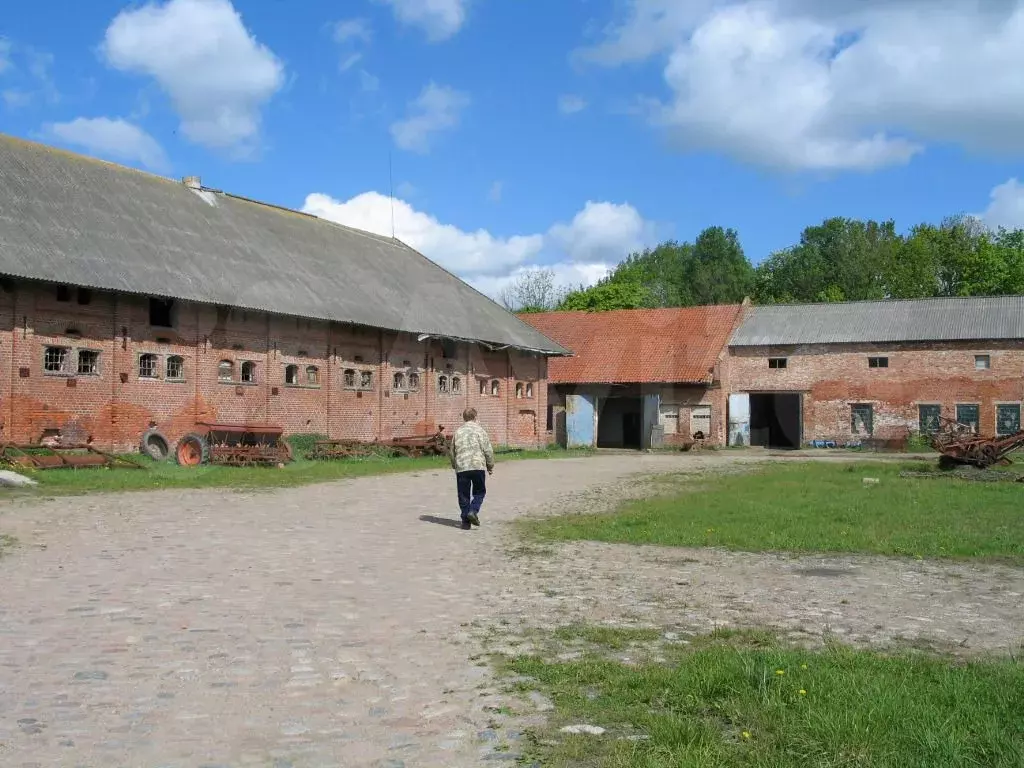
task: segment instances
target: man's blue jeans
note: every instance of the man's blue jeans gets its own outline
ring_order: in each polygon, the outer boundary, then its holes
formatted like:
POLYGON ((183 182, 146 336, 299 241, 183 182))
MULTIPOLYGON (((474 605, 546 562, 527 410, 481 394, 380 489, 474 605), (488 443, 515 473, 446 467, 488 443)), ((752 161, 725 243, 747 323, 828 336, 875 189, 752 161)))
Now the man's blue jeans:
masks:
POLYGON ((458 497, 462 520, 467 521, 469 514, 479 514, 486 493, 486 470, 471 470, 456 473, 458 497))

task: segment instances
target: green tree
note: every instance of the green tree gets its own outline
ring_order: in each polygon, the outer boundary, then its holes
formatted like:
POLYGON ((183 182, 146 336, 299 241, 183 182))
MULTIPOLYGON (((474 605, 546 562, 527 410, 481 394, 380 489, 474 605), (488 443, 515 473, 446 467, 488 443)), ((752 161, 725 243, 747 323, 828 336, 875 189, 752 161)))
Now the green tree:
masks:
POLYGON ((583 288, 569 293, 558 308, 563 311, 604 311, 643 308, 646 304, 646 293, 640 284, 629 282, 613 282, 610 278, 589 288, 583 288))

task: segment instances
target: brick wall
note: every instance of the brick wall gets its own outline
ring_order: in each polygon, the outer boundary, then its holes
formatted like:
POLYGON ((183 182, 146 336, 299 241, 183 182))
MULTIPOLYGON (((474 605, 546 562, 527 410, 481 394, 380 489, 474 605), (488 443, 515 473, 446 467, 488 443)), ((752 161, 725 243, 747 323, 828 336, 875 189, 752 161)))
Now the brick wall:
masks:
POLYGON ((846 441, 860 437, 852 432, 851 405, 871 404, 874 422, 874 438, 899 438, 918 431, 920 405, 938 405, 942 416, 955 419, 957 404, 978 405, 981 434, 994 434, 997 404, 1020 404, 1024 397, 1024 341, 873 345, 842 344, 776 348, 731 348, 727 362, 727 384, 729 392, 761 392, 782 391, 803 393, 803 441, 816 439, 846 441), (989 369, 977 369, 975 355, 989 355, 989 369), (869 367, 870 357, 887 357, 888 367, 869 367), (769 368, 768 358, 786 358, 785 369, 769 368))
POLYGON ((546 359, 509 350, 491 351, 477 345, 418 342, 412 335, 226 308, 177 302, 171 309, 171 327, 151 326, 149 298, 9 281, 0 286, 0 428, 1 439, 31 443, 50 433, 116 450, 135 450, 144 431, 153 426, 173 441, 195 429, 196 421, 259 422, 280 425, 288 433, 321 433, 336 438, 373 440, 434 431, 440 424, 450 433, 462 422, 462 410, 472 405, 495 443, 534 448, 545 443, 546 359))

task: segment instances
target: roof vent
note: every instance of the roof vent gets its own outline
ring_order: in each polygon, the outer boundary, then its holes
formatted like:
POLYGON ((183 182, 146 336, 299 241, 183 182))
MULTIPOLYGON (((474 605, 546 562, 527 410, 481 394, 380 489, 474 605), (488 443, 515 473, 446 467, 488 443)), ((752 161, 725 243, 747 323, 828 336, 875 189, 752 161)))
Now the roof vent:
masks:
POLYGON ((201 177, 197 176, 187 176, 182 179, 182 183, 189 189, 198 190, 202 189, 201 177))

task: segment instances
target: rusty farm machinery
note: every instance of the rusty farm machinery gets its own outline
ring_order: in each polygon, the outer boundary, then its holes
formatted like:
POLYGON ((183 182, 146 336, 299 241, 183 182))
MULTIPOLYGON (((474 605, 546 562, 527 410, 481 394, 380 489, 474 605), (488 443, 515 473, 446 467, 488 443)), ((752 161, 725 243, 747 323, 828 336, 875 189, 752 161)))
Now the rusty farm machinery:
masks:
POLYGON ((284 439, 282 427, 264 424, 197 423, 196 431, 185 436, 178 442, 175 452, 177 463, 184 466, 196 466, 204 464, 235 466, 279 466, 292 461, 292 451, 288 442, 284 439))
POLYGON ((383 442, 369 442, 350 440, 324 440, 315 442, 312 449, 306 454, 306 458, 313 460, 346 459, 383 455, 391 457, 406 457, 417 458, 423 456, 440 456, 447 455, 449 450, 449 440, 444 434, 444 426, 439 426, 435 434, 401 437, 383 442))
POLYGON ((0 464, 16 469, 43 470, 66 468, 76 469, 83 468, 122 468, 143 469, 143 466, 125 457, 102 451, 89 444, 62 444, 58 442, 33 444, 4 443, 0 443, 0 464))
POLYGON ((1010 454, 1017 449, 1024 447, 1024 431, 1019 431, 1013 434, 993 437, 982 437, 975 433, 972 427, 947 418, 940 418, 939 429, 929 437, 931 446, 940 453, 940 466, 950 468, 960 465, 970 465, 984 470, 998 464, 1007 465, 1013 463, 1010 454))

